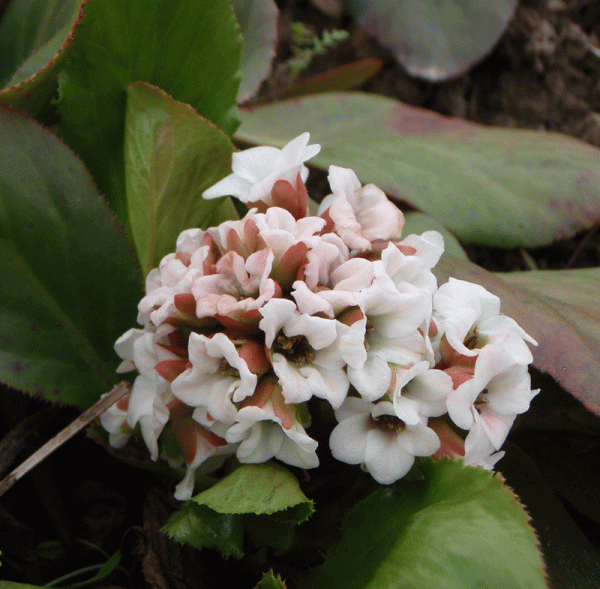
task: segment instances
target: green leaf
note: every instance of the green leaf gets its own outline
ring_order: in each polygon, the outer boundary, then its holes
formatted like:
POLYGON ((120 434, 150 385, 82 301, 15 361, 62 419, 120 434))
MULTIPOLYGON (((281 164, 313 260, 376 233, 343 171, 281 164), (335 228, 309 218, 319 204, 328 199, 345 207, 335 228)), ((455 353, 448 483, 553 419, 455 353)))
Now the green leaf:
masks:
POLYGON ((85 7, 85 17, 77 30, 72 54, 60 76, 58 108, 61 116, 60 129, 66 141, 82 156, 120 219, 126 220, 123 149, 127 85, 140 80, 156 85, 178 100, 189 104, 227 133, 232 133, 236 127, 235 108, 239 76, 238 72, 241 41, 239 30, 230 2, 225 0, 91 0, 85 7))
POLYGON ((176 101, 163 91, 144 82, 137 82, 127 87, 127 106, 124 147, 126 188, 128 215, 133 238, 144 275, 157 265, 164 255, 175 250, 176 237, 186 228, 214 226, 223 220, 236 216, 230 199, 203 200, 202 192, 229 173, 234 146, 226 135, 187 104, 176 101))
POLYGON ((243 555, 243 525, 241 515, 218 513, 203 505, 199 505, 189 500, 176 512, 170 518, 166 525, 162 528, 162 532, 178 542, 192 546, 198 549, 218 549, 225 558, 234 557, 240 559, 243 555))
POLYGON ((239 559, 243 554, 242 550, 244 535, 256 546, 287 550, 291 546, 294 526, 306 520, 313 512, 312 502, 303 494, 294 476, 282 467, 275 464, 267 463, 259 465, 242 465, 218 483, 187 501, 181 509, 173 515, 163 529, 164 533, 175 540, 199 548, 217 548, 226 557, 233 556, 239 559))
POLYGON ((249 99, 254 95, 270 71, 276 52, 278 29, 278 10, 274 0, 233 0, 233 5, 236 17, 240 25, 243 39, 240 60, 241 80, 237 97, 239 103, 249 99))
POLYGON ((4 149, 0 161, 0 380, 11 386, 53 401, 59 401, 84 407, 92 404, 119 380, 114 372, 119 360, 112 347, 117 337, 134 324, 141 292, 130 248, 120 227, 99 194, 89 174, 75 155, 53 134, 22 114, 0 106, 0 142, 4 149))
POLYGON ((258 464, 244 464, 209 489, 192 498, 192 502, 209 507, 219 513, 244 514, 277 514, 278 519, 295 523, 300 523, 308 518, 313 511, 312 502, 301 492, 297 479, 286 469, 273 463, 258 464))
POLYGON ((0 24, 0 88, 0 101, 32 115, 38 115, 48 104, 49 99, 56 88, 58 71, 63 62, 75 28, 81 17, 82 0, 67 0, 60 2, 53 0, 13 0, 9 5, 0 24))
POLYGON ((501 299, 501 312, 511 317, 538 342, 538 346, 532 349, 534 360, 533 365, 541 371, 551 375, 562 387, 582 402, 589 410, 600 416, 600 301, 598 295, 600 291, 600 268, 553 271, 538 271, 500 274, 494 275, 472 263, 445 255, 434 271, 439 278, 445 280, 450 276, 480 284, 501 299))
POLYGON ((275 575, 271 569, 267 572, 263 573, 263 577, 255 587, 254 589, 286 589, 286 585, 279 575, 275 575))
POLYGON ((506 28, 515 11, 517 0, 495 0, 489 3, 478 0, 400 0, 349 0, 349 9, 360 25, 365 31, 377 37, 381 44, 391 50, 399 61, 410 74, 432 81, 440 81, 460 75, 490 52, 506 28))
POLYGON ((377 491, 353 509, 344 524, 342 540, 327 555, 326 562, 298 585, 302 588, 387 589, 473 589, 481 587, 488 589, 524 589, 545 588, 543 565, 527 515, 515 496, 502 482, 501 478, 489 472, 446 459, 435 462, 429 458, 420 465, 425 477, 423 481, 404 482, 377 491))
POLYGON ((600 149, 558 134, 487 127, 446 117, 381 96, 358 93, 330 93, 266 105, 242 111, 242 124, 236 135, 241 142, 282 147, 291 139, 308 130, 311 134, 311 142, 321 144, 322 151, 310 161, 314 165, 324 169, 332 164, 353 168, 363 183, 374 183, 393 197, 408 203, 440 221, 463 242, 507 247, 520 246, 540 246, 561 238, 567 238, 590 226, 600 218, 600 149))

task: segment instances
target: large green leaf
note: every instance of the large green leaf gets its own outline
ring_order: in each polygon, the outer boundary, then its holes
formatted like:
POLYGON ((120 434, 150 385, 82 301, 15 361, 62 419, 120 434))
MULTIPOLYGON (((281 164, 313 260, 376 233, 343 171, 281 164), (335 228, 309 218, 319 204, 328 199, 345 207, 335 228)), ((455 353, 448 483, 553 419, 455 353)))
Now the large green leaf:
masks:
POLYGON ((535 367, 553 377, 562 387, 584 403, 589 410, 600 416, 600 296, 600 268, 553 271, 535 271, 494 275, 469 262, 445 255, 437 266, 436 274, 444 280, 450 276, 480 284, 501 298, 501 311, 514 319, 538 342, 538 346, 532 349, 535 367))
POLYGON ((144 82, 137 82, 127 88, 127 105, 124 148, 128 215, 132 234, 144 274, 157 265, 163 256, 175 249, 176 238, 182 230, 193 227, 206 227, 235 216, 235 211, 229 199, 204 200, 201 193, 229 173, 234 146, 226 135, 187 104, 176 101, 164 92, 144 82))
POLYGON ((99 194, 89 174, 75 155, 50 132, 18 112, 0 106, 0 142, 4 149, 0 161, 0 379, 9 385, 51 400, 82 406, 91 405, 118 380, 114 371, 119 361, 112 347, 115 339, 135 322, 136 307, 141 294, 131 251, 122 231, 99 194))
POLYGON ((58 71, 64 60, 75 27, 81 17, 80 11, 83 0, 67 0, 60 2, 53 0, 13 0, 9 5, 0 24, 0 87, 0 101, 36 116, 45 107, 52 93, 56 88, 56 79, 58 71))
POLYGON ((303 589, 475 589, 526 589, 545 588, 543 565, 534 533, 529 524, 527 515, 515 496, 503 483, 501 478, 486 471, 446 459, 435 462, 429 459, 421 465, 424 480, 405 482, 377 491, 353 509, 344 523, 342 540, 328 553, 324 564, 298 585, 303 589))
POLYGON ((558 134, 487 127, 443 116, 378 95, 357 93, 333 93, 291 100, 246 110, 242 114, 242 124, 236 135, 240 141, 280 147, 302 132, 310 131, 312 142, 321 144, 323 150, 310 162, 323 169, 332 164, 353 168, 363 183, 373 182, 392 196, 408 203, 439 220, 462 241, 499 246, 539 246, 570 236, 590 226, 600 218, 600 149, 558 134))
POLYGON ((349 0, 349 10, 367 32, 377 37, 381 44, 390 49, 410 74, 433 81, 439 81, 460 75, 490 52, 504 31, 515 11, 517 0, 495 0, 489 3, 478 0, 371 0, 349 0))
POLYGON ((90 0, 85 7, 85 17, 77 29, 72 54, 59 78, 59 96, 58 107, 61 117, 60 130, 67 142, 81 155, 120 218, 126 221, 123 157, 123 133, 126 103, 126 86, 135 81, 142 80, 158 86, 180 101, 188 103, 228 134, 236 128, 235 107, 239 76, 238 72, 241 41, 239 30, 230 1, 224 0, 90 0))

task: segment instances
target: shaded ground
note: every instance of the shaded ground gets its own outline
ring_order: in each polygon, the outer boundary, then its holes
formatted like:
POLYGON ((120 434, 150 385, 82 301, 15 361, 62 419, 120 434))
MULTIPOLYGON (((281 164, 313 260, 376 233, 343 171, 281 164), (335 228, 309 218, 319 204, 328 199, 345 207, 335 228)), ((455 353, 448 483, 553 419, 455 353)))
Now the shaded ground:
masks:
MULTIPOLYGON (((120 464, 82 433, 10 490, 0 503, 0 547, 3 563, 0 577, 41 585, 70 571, 101 563, 120 547, 122 569, 95 586, 172 588, 217 587, 235 583, 236 564, 229 565, 226 580, 216 558, 200 559, 198 553, 169 542, 157 532, 175 506, 171 493, 158 476, 120 464)), ((494 51, 468 74, 440 85, 419 81, 405 74, 392 55, 359 30, 347 15, 329 16, 310 2, 281 0, 281 39, 278 60, 289 58, 290 22, 301 21, 318 31, 334 28, 348 29, 351 37, 324 57, 317 57, 306 72, 319 72, 364 57, 380 57, 384 64, 382 71, 361 89, 388 95, 410 104, 486 124, 563 132, 600 147, 600 9, 600 1, 562 1, 563 11, 549 10, 546 2, 523 1, 507 31, 494 51)), ((7 389, 0 394, 0 436, 17 427, 21 428, 0 445, 0 465, 4 471, 18 463, 77 414, 69 408, 52 408, 7 389)), ((600 233, 593 230, 573 239, 531 252, 470 247, 469 256, 476 262, 491 270, 525 269, 530 264, 529 253, 539 268, 558 268, 600 265, 600 233)), ((585 534, 586 549, 600 543, 599 526, 566 505, 585 534)), ((263 87, 263 96, 275 97, 286 80, 274 75, 263 87)), ((584 586, 565 582, 560 588, 584 586)), ((307 562, 316 555, 306 555, 307 562)))

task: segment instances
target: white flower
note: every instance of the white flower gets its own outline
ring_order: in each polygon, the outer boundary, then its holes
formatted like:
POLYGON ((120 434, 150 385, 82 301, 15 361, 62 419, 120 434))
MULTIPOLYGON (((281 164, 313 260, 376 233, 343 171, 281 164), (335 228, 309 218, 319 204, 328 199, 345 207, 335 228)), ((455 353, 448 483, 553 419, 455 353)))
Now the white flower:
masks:
MULTIPOLYGON (((120 448, 124 446, 130 438, 132 431, 127 424, 127 411, 130 395, 128 394, 121 399, 100 415, 100 421, 102 426, 109 434, 109 444, 115 448, 120 448)), ((107 393, 101 396, 106 396, 107 393)))
POLYGON ((188 346, 191 367, 178 376, 171 384, 172 393, 189 407, 204 407, 213 418, 224 423, 234 424, 237 411, 234 404, 253 394, 257 381, 257 376, 250 371, 246 363, 240 356, 233 342, 224 333, 217 333, 210 338, 201 334, 191 333, 188 346))
POLYGON ((259 310, 263 317, 259 324, 260 329, 265 333, 265 344, 269 350, 274 371, 280 380, 286 402, 291 403, 300 403, 308 400, 314 395, 328 400, 334 407, 338 407, 346 396, 349 385, 348 378, 344 370, 345 363, 339 351, 338 330, 347 327, 338 324, 336 320, 313 316, 299 312, 294 302, 286 299, 272 299, 259 310))
POLYGON ((448 344, 457 354, 467 356, 476 356, 484 346, 491 344, 502 345, 506 353, 510 354, 514 362, 526 365, 533 361, 532 355, 525 341, 538 345, 513 319, 500 314, 500 299, 479 285, 451 278, 433 294, 434 318, 448 344))
POLYGON ((362 399, 349 397, 336 412, 336 418, 339 422, 332 432, 330 439, 330 447, 334 458, 349 464, 362 464, 378 483, 390 484, 406 475, 412 467, 416 456, 430 456, 439 448, 440 442, 435 432, 428 428, 424 419, 413 425, 404 424, 395 413, 392 403, 384 402, 374 404, 362 399))
POLYGON ((514 364, 512 356, 500 347, 489 345, 481 350, 476 360, 473 378, 466 381, 451 392, 447 400, 448 413, 453 422, 462 429, 471 430, 467 438, 469 444, 474 443, 473 438, 485 434, 496 450, 500 449, 517 415, 526 412, 529 408, 531 400, 539 391, 530 389, 530 378, 526 364, 514 364))
POLYGON ((271 191, 276 180, 285 180, 295 185, 299 173, 303 182, 307 179, 308 169, 302 164, 320 152, 320 145, 308 145, 310 133, 304 133, 291 141, 280 150, 274 147, 262 146, 252 148, 232 154, 232 174, 218 182, 203 193, 203 197, 208 199, 228 195, 236 197, 243 202, 255 202, 261 200, 267 204, 271 204, 271 191))
POLYGON ((236 455, 242 463, 262 463, 272 458, 276 458, 288 464, 302 468, 316 468, 319 463, 316 451, 318 443, 310 438, 297 418, 294 406, 285 404, 280 386, 275 379, 265 379, 260 383, 254 396, 245 402, 236 417, 238 422, 230 427, 226 435, 226 440, 230 443, 239 443, 236 455))
POLYGON ((378 240, 400 240, 404 221, 403 213, 390 201, 382 190, 372 184, 362 187, 360 182, 355 173, 350 169, 330 165, 328 177, 332 194, 324 199, 319 208, 320 215, 328 210, 328 214, 334 224, 334 230, 350 249, 364 251, 371 248, 371 242, 378 240))

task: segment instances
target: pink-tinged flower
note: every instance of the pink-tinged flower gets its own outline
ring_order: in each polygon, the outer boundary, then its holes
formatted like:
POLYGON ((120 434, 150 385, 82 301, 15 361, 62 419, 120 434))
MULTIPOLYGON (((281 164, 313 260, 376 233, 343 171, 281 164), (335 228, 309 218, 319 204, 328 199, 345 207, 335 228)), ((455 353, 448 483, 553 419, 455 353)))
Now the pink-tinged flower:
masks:
POLYGON ((115 448, 121 448, 126 444, 132 434, 132 430, 127 424, 127 419, 128 407, 130 395, 127 394, 102 414, 100 416, 100 422, 102 426, 109 434, 109 444, 115 448))
POLYGON ((320 145, 307 145, 310 138, 309 133, 304 133, 280 149, 267 146, 256 147, 232 154, 232 174, 218 182, 203 193, 203 197, 208 199, 223 196, 233 196, 246 203, 252 203, 261 200, 268 205, 272 204, 271 192, 277 180, 284 180, 295 186, 299 174, 302 181, 306 181, 308 170, 303 163, 316 155, 320 150, 320 145))
MULTIPOLYGON (((217 333, 210 338, 201 334, 191 333, 188 344, 190 367, 179 375, 171 384, 172 393, 187 406, 205 408, 214 419, 229 424, 234 423, 237 411, 235 405, 253 394, 257 381, 257 375, 252 373, 237 347, 224 333, 217 333)), ((267 364, 262 347, 251 340, 247 340, 239 347, 250 352, 247 359, 251 362, 251 356, 261 356, 255 359, 262 365, 267 364)))
POLYGON ((208 428, 204 427, 192 418, 193 409, 177 399, 175 399, 168 404, 171 425, 174 436, 186 463, 186 473, 184 478, 175 488, 175 498, 182 501, 189 499, 193 492, 195 471, 208 459, 217 454, 233 453, 234 449, 228 445, 225 439, 216 434, 208 428))
POLYGON ((278 377, 282 387, 284 397, 288 403, 300 403, 309 400, 313 395, 328 400, 334 407, 338 407, 346 396, 349 385, 347 376, 344 370, 345 362, 341 356, 338 345, 338 329, 344 329, 336 320, 300 313, 295 303, 286 299, 272 299, 259 310, 263 317, 259 324, 260 329, 265 333, 265 344, 269 351, 274 372, 278 377))
POLYGON ((434 318, 438 328, 443 332, 441 347, 442 358, 452 365, 451 353, 466 356, 477 356, 481 349, 490 344, 499 345, 511 356, 513 362, 526 365, 533 361, 532 355, 525 341, 538 345, 513 319, 500 314, 500 299, 479 285, 451 278, 448 282, 442 285, 433 296, 434 318))
POLYGON ((447 400, 448 413, 453 422, 462 429, 471 431, 467 437, 471 444, 474 437, 484 433, 497 451, 501 448, 517 414, 525 413, 529 408, 531 400, 539 391, 530 389, 530 377, 526 365, 513 363, 512 355, 499 346, 488 345, 481 350, 476 360, 473 378, 466 381, 451 392, 447 400), (477 427, 472 429, 477 422, 477 427))
POLYGON ((359 302, 360 309, 366 317, 352 325, 353 329, 364 329, 365 338, 363 362, 354 362, 360 358, 355 354, 352 358, 345 356, 348 363, 347 372, 351 383, 365 400, 375 401, 387 393, 392 385, 392 364, 403 366, 410 366, 425 359, 430 355, 427 339, 422 327, 427 325, 431 311, 431 299, 421 290, 408 285, 407 292, 400 293, 391 281, 375 280, 372 285, 361 292, 359 302))
POLYGON ((425 418, 415 425, 405 424, 395 413, 392 403, 383 401, 376 404, 357 398, 349 397, 335 413, 338 424, 331 433, 330 446, 333 456, 340 461, 350 464, 362 464, 378 483, 390 484, 406 475, 412 467, 416 456, 431 456, 441 445, 435 433, 427 427, 425 418))
POLYGON ((332 192, 321 204, 319 208, 319 214, 326 213, 333 223, 335 231, 349 248, 353 250, 365 251, 371 249, 371 243, 376 240, 391 240, 396 241, 400 239, 404 222, 403 214, 387 197, 383 191, 372 184, 362 187, 360 182, 355 173, 350 169, 330 165, 328 178, 332 192))
POLYGON ((404 422, 412 425, 419 423, 422 417, 438 417, 446 413, 446 402, 449 395, 452 391, 452 378, 443 371, 430 368, 430 363, 426 361, 421 361, 412 366, 404 367, 394 367, 393 373, 394 378, 391 395, 395 412, 404 422))
POLYGON ((316 468, 319 463, 316 451, 318 443, 307 434, 299 420, 297 407, 286 404, 281 388, 276 379, 264 377, 258 385, 255 395, 244 402, 236 417, 238 423, 231 426, 226 433, 226 440, 230 443, 239 443, 236 454, 239 461, 243 463, 262 463, 272 458, 276 458, 288 464, 302 468, 316 468))

